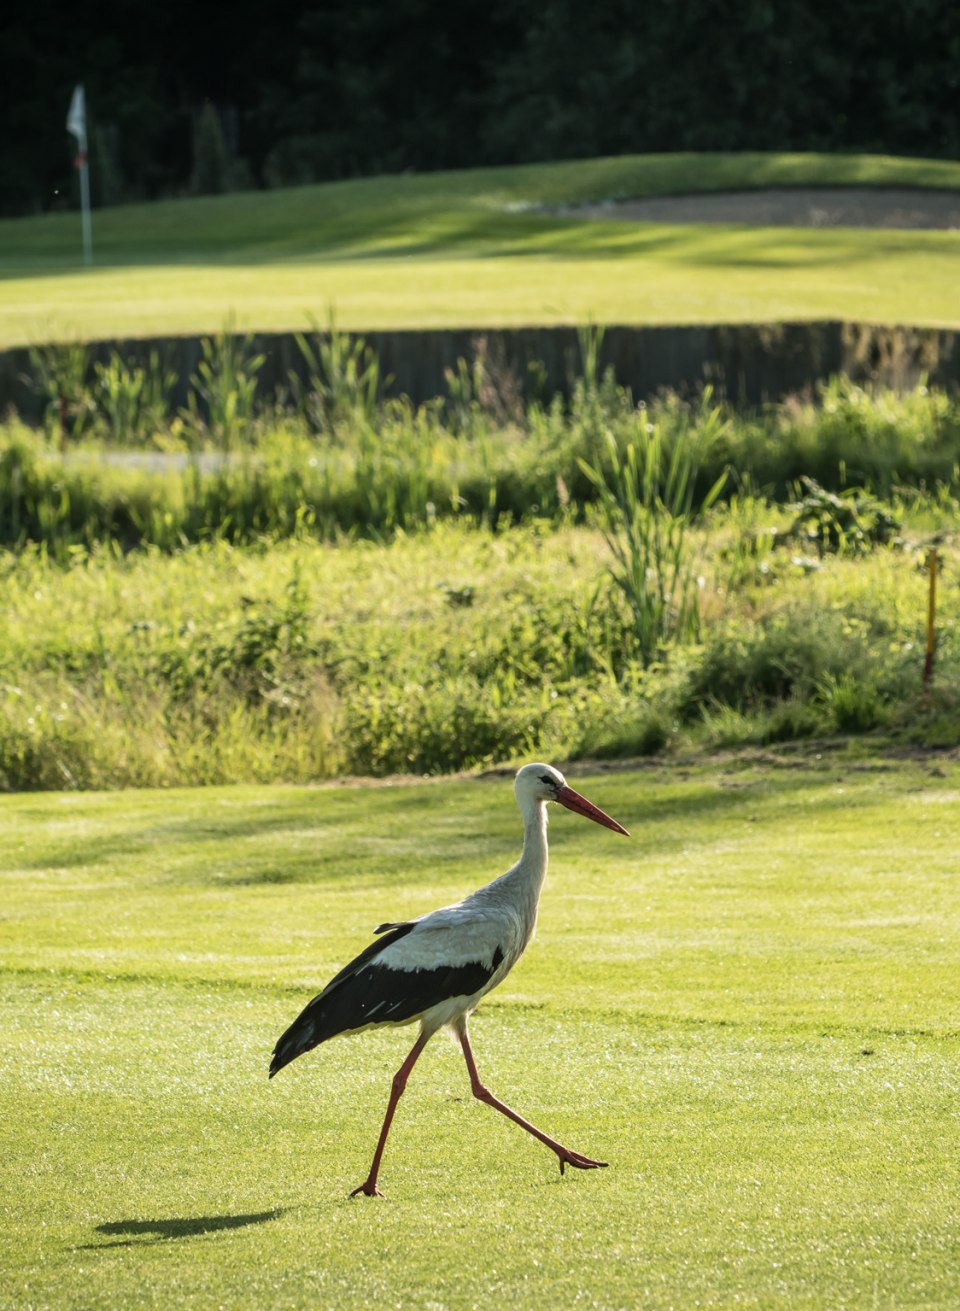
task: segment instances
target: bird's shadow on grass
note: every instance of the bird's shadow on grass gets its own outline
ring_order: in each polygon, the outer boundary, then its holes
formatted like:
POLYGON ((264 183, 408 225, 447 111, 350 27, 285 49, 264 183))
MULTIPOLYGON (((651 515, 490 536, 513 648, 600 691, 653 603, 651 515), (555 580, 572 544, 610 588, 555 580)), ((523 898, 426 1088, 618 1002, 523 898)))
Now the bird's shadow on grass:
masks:
POLYGON ((128 1219, 106 1222, 96 1226, 96 1233, 107 1237, 117 1236, 114 1241, 85 1244, 78 1250, 99 1250, 118 1247, 144 1246, 262 1224, 281 1217, 288 1208, 281 1208, 253 1213, 148 1219, 128 1219))

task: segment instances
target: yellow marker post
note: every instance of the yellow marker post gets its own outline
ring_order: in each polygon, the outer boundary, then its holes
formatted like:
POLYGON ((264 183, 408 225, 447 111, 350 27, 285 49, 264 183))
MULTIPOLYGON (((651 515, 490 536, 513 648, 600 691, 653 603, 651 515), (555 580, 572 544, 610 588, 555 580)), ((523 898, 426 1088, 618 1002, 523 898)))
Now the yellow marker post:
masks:
POLYGON ((937 550, 934 546, 930 551, 928 557, 928 605, 926 649, 923 677, 923 685, 928 685, 931 680, 933 667, 935 644, 936 581, 937 573, 937 550))

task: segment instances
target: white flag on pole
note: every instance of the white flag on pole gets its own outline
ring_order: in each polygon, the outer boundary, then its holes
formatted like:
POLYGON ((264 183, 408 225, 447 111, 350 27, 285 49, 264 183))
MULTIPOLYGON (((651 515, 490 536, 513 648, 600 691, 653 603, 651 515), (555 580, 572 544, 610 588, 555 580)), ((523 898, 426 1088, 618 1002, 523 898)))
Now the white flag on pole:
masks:
POLYGON ((89 267, 92 263, 92 236, 90 210, 90 192, 89 171, 87 155, 87 141, 85 99, 83 85, 77 85, 74 90, 70 105, 66 122, 67 129, 77 140, 77 155, 74 162, 79 174, 81 196, 82 226, 85 264, 89 267))
POLYGON ((70 105, 66 122, 67 129, 77 140, 79 154, 85 156, 87 152, 86 118, 84 89, 82 85, 77 85, 74 90, 70 105))

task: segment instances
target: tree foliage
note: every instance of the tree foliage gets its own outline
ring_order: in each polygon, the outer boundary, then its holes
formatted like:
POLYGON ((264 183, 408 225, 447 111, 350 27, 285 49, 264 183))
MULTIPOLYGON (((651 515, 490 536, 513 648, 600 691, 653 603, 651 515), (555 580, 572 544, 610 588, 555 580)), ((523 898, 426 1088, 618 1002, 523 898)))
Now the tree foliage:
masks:
POLYGON ((23 213, 73 203, 72 143, 63 126, 72 86, 83 80, 102 140, 112 142, 111 185, 99 200, 185 193, 191 183, 193 127, 206 101, 217 107, 225 126, 232 178, 247 177, 255 185, 279 185, 406 169, 426 170, 646 151, 733 149, 857 150, 945 157, 960 156, 960 8, 933 0, 837 0, 830 6, 763 0, 687 0, 682 6, 614 0, 590 7, 570 0, 465 0, 455 7, 437 0, 395 0, 389 6, 354 0, 290 6, 272 16, 248 0, 237 0, 228 11, 170 0, 163 6, 135 6, 108 0, 67 24, 50 0, 36 0, 5 18, 0 64, 5 129, 0 147, 0 213, 23 213))

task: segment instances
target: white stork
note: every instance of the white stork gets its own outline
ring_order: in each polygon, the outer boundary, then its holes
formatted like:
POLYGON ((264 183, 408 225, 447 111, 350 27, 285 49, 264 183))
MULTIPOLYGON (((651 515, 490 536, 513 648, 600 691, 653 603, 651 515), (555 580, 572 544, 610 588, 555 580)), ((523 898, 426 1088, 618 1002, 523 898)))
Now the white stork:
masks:
POLYGON ((525 825, 522 855, 509 871, 457 903, 407 922, 381 924, 374 932, 381 936, 344 967, 303 1011, 276 1043, 269 1072, 271 1077, 296 1057, 338 1034, 420 1021, 420 1035, 394 1078, 382 1129, 367 1179, 350 1195, 382 1196, 377 1186, 380 1164, 393 1115, 413 1067, 431 1036, 443 1025, 450 1026, 460 1040, 474 1096, 502 1113, 545 1144, 558 1156, 561 1175, 566 1164, 581 1169, 601 1168, 607 1164, 566 1148, 496 1098, 480 1081, 468 1036, 467 1019, 485 994, 500 983, 520 958, 533 935, 548 862, 546 802, 553 801, 624 835, 628 831, 570 787, 557 769, 542 763, 525 765, 516 775, 515 796, 525 825))

